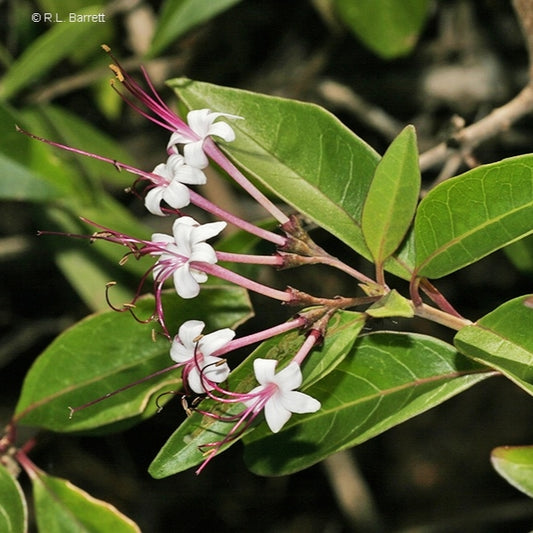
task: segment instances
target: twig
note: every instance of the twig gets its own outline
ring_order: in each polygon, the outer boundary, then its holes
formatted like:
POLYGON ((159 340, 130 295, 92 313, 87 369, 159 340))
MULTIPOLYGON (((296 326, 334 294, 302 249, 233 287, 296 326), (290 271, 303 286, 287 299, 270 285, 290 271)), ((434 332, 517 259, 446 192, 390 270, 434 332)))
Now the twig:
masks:
POLYGON ((484 118, 460 131, 452 137, 451 142, 443 142, 420 155, 420 167, 422 172, 443 162, 457 150, 450 147, 450 143, 456 145, 461 152, 470 153, 473 149, 486 140, 510 128, 512 124, 527 114, 533 111, 533 88, 529 83, 517 96, 502 106, 494 110, 484 118))
POLYGON ((515 10, 523 31, 529 56, 530 65, 529 70, 530 78, 528 83, 517 96, 502 106, 494 110, 487 116, 475 123, 463 129, 451 137, 450 142, 443 142, 422 154, 420 158, 420 169, 424 171, 443 163, 450 155, 458 150, 462 154, 470 154, 474 148, 486 140, 508 129, 519 119, 533 111, 533 2, 529 0, 512 0, 515 10), (452 148, 452 144, 457 148, 452 148))
POLYGON ((335 494, 339 508, 349 522, 352 530, 366 533, 384 531, 370 491, 352 455, 347 451, 341 451, 325 459, 323 463, 331 486, 335 494))
POLYGON ((324 80, 318 87, 318 91, 322 97, 326 99, 330 105, 334 105, 352 112, 358 119, 378 132, 386 139, 392 141, 402 129, 403 125, 398 121, 386 113, 383 109, 371 104, 362 98, 346 86, 332 80, 324 80))
MULTIPOLYGON (((36 104, 46 103, 62 95, 87 86, 109 75, 110 72, 108 66, 102 66, 83 71, 73 75, 62 78, 32 93, 28 97, 29 103, 36 104)), ((147 61, 140 58, 132 58, 124 60, 122 64, 127 70, 132 71, 139 70, 143 64, 148 70, 153 67, 167 71, 170 68, 182 70, 189 58, 181 55, 164 58, 160 58, 147 61)))

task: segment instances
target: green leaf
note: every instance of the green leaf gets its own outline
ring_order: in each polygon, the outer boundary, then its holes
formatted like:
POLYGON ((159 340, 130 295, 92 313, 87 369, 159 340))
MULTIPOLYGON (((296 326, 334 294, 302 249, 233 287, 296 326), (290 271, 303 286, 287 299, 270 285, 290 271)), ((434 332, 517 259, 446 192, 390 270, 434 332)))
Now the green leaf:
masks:
POLYGON ((373 304, 366 310, 366 314, 374 318, 399 317, 412 318, 414 315, 414 311, 412 303, 393 289, 379 300, 373 304))
POLYGON ((533 499, 533 446, 500 446, 493 450, 491 456, 491 462, 496 471, 513 486, 533 499))
POLYGON ((0 153, 0 199, 7 200, 45 202, 56 199, 61 196, 60 191, 54 186, 32 171, 0 153))
POLYGON ((376 264, 381 267, 386 259, 394 253, 400 245, 406 234, 413 218, 418 201, 421 180, 418 162, 418 155, 415 130, 413 126, 407 126, 396 138, 389 147, 377 167, 364 204, 362 216, 362 231, 367 245, 376 264))
POLYGON ((529 274, 533 273, 533 236, 528 236, 504 248, 504 252, 516 268, 521 271, 529 274))
MULTIPOLYGON (((150 474, 156 478, 166 477, 193 467, 202 462, 205 458, 199 450, 199 446, 223 439, 233 427, 234 423, 216 420, 195 412, 180 425, 167 441, 149 467, 150 474)), ((328 333, 321 348, 313 351, 308 357, 303 367, 304 379, 302 386, 303 390, 329 373, 339 364, 348 353, 364 323, 364 314, 345 311, 340 311, 333 316, 328 325, 328 333)), ((264 341, 244 362, 231 373, 228 379, 230 390, 237 392, 248 392, 257 385, 253 370, 253 360, 257 358, 275 359, 279 361, 278 370, 291 360, 303 342, 303 335, 295 330, 264 341)), ((200 409, 226 416, 236 415, 242 412, 244 404, 220 404, 208 399, 201 402, 200 409)), ((240 440, 235 439, 222 448, 223 450, 240 440)))
POLYGON ((228 9, 242 0, 218 0, 214 2, 211 0, 166 0, 161 9, 158 19, 158 23, 148 55, 150 57, 154 57, 162 51, 175 40, 182 36, 194 27, 206 22, 213 18, 220 13, 228 9))
MULTIPOLYGON (((111 137, 75 115, 57 106, 48 105, 24 112, 24 118, 32 124, 32 133, 59 143, 128 164, 135 166, 133 158, 123 147, 111 137)), ((119 172, 110 164, 81 155, 70 153, 52 146, 47 146, 46 149, 56 156, 64 160, 68 160, 78 170, 77 174, 88 176, 93 180, 122 187, 131 185, 137 177, 125 171, 119 172)), ((167 157, 163 149, 161 155, 162 161, 167 157)), ((73 181, 81 180, 80 176, 72 176, 73 181)))
POLYGON ((2 141, 0 145, 0 198, 25 201, 47 202, 60 197, 70 190, 69 184, 62 169, 43 148, 46 148, 40 143, 33 141, 16 130, 16 125, 22 126, 24 122, 24 115, 17 113, 4 103, 0 103, 0 137, 2 141))
MULTIPOLYGON (((256 182, 266 187, 276 195, 337 237, 363 256, 371 258, 361 230, 362 210, 379 158, 376 152, 327 111, 316 105, 193 81, 182 78, 168 81, 188 109, 208 108, 244 117, 231 123, 237 137, 234 142, 220 145, 244 172, 256 182)), ((387 261, 387 270, 409 280, 414 257, 411 253, 403 257, 402 262, 387 261)))
POLYGON ((279 433, 273 435, 263 426, 245 437, 245 460, 251 471, 261 475, 284 475, 304 469, 339 451, 359 444, 443 402, 489 376, 486 368, 463 357, 451 346, 437 339, 417 334, 382 332, 360 337, 347 358, 327 376, 305 392, 322 402, 322 408, 313 414, 293 416, 279 433))
MULTIPOLYGON (((62 235, 56 236, 44 235, 40 237, 53 250, 56 262, 61 271, 89 308, 95 311, 108 309, 105 293, 105 285, 112 280, 118 283, 113 289, 113 301, 124 302, 131 300, 142 277, 154 262, 147 257, 137 260, 132 257, 122 267, 119 263, 129 249, 114 243, 96 242, 91 245, 89 239, 75 239, 62 235)), ((127 210, 109 195, 103 192, 95 205, 79 205, 75 199, 66 199, 60 203, 60 207, 51 206, 46 209, 46 219, 41 229, 51 231, 90 236, 97 228, 79 220, 80 214, 105 226, 140 239, 149 238, 149 230, 144 226, 127 210)))
MULTIPOLYGON (((83 405, 171 365, 169 356, 170 342, 160 334, 152 340, 150 325, 140 324, 128 313, 110 311, 89 316, 60 335, 37 359, 26 376, 16 410, 17 423, 67 432, 98 428, 140 415, 148 416, 154 413, 155 407, 151 399, 163 389, 169 390, 180 384, 179 371, 166 373, 78 412, 69 420, 69 408, 83 405)), ((174 291, 169 291, 164 298, 165 319, 170 329, 175 330, 186 320, 200 318, 206 322, 206 332, 225 327, 235 327, 251 316, 251 309, 246 291, 239 287, 203 288, 199 296, 192 301, 179 299, 174 291)), ((148 318, 154 311, 154 297, 146 297, 138 302, 134 313, 140 318, 148 318)))
MULTIPOLYGON (((48 70, 71 53, 73 49, 91 39, 94 34, 94 22, 88 21, 74 23, 64 22, 55 24, 45 33, 34 41, 12 65, 0 83, 0 99, 9 99, 22 89, 35 82, 48 70)), ((83 15, 97 15, 103 11, 100 6, 93 6, 79 10, 76 14, 83 15)))
POLYGON ((533 232, 533 155, 523 155, 476 168, 441 184, 429 193, 419 205, 415 221, 416 271, 418 275, 430 278, 439 278, 466 266, 507 245, 533 232))
POLYGON ((14 477, 10 474, 5 466, 0 463, 0 531, 7 533, 25 533, 27 530, 27 507, 25 497, 19 484, 14 477))
POLYGON ((533 395, 533 337, 531 333, 531 326, 533 319, 533 310, 528 302, 528 296, 523 296, 507 302, 472 325, 462 329, 456 334, 454 342, 457 348, 463 353, 471 358, 499 371, 529 393, 533 395))
POLYGON ((130 519, 121 513, 112 505, 93 497, 67 480, 49 475, 33 465, 29 473, 32 483, 35 506, 36 521, 40 532, 53 533, 110 533, 140 533, 139 527, 130 519))
POLYGON ((364 44, 375 53, 385 59, 391 59, 408 54, 416 44, 420 32, 427 16, 429 4, 428 0, 404 0, 400 2, 393 0, 335 0, 334 4, 341 19, 364 44))

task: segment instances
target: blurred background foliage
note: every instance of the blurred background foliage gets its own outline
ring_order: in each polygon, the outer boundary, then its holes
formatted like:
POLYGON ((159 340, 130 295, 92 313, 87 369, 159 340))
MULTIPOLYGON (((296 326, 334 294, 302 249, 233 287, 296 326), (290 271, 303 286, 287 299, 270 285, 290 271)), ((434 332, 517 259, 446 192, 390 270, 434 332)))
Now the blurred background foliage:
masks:
MULTIPOLYGON (((179 76, 319 103, 337 114, 349 127, 381 153, 406 122, 416 125, 421 152, 445 138, 453 128, 452 116, 457 113, 470 123, 511 98, 527 81, 528 58, 512 7, 508 0, 410 0, 399 2, 363 0, 117 0, 113 1, 0 0, 0 195, 2 215, 0 219, 0 312, 2 387, 1 417, 8 422, 25 373, 37 354, 61 331, 90 312, 106 307, 103 287, 111 278, 120 282, 113 297, 125 302, 144 268, 132 260, 118 268, 122 250, 79 241, 35 236, 37 228, 88 234, 93 231, 79 220, 80 215, 139 237, 168 228, 167 220, 146 216, 137 198, 124 192, 134 178, 106 164, 58 150, 16 132, 15 123, 32 133, 150 170, 164 159, 168 135, 126 106, 110 87, 109 59, 99 46, 106 42, 128 70, 139 77, 142 64, 167 102, 176 105, 164 81, 179 76), (101 22, 70 23, 70 13, 100 16, 101 22)), ((492 380, 357 448, 352 454, 367 481, 361 484, 355 461, 347 471, 367 492, 356 493, 334 459, 289 478, 260 479, 244 470, 239 451, 232 449, 197 478, 191 472, 156 482, 145 471, 157 450, 184 415, 173 403, 160 415, 128 432, 103 438, 44 436, 32 457, 49 472, 67 478, 133 517, 145 532, 215 529, 234 532, 337 532, 359 530, 414 531, 527 531, 533 522, 533 505, 499 478, 489 465, 489 452, 495 445, 531 443, 531 401, 507 382, 492 380)), ((501 252, 442 281, 438 288, 468 317, 475 319, 510 297, 530 291, 533 262, 527 247, 515 252, 516 269, 501 252)), ((514 128, 478 148, 474 157, 484 163, 531 151, 532 121, 524 119, 514 128)), ((214 171, 204 193, 230 210, 255 220, 265 215, 214 171)), ((304 282, 331 293, 342 293, 347 281, 319 268, 319 274, 304 282)), ((341 244, 318 230, 316 240, 339 256, 348 254, 341 244)), ((225 250, 242 245, 237 236, 227 236, 225 250)), ((276 320, 277 306, 264 309, 276 320)))

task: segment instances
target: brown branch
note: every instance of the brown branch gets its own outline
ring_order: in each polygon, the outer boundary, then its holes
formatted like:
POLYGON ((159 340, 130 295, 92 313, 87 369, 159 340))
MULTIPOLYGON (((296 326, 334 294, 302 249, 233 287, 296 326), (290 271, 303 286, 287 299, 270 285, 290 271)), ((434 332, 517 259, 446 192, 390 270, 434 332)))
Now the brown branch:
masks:
POLYGON ((530 65, 529 75, 530 81, 533 80, 533 3, 529 0, 513 0, 513 5, 522 29, 529 57, 530 65))
POLYGON ((464 154, 468 154, 481 143, 508 129, 518 120, 527 114, 533 111, 533 85, 530 83, 514 98, 502 106, 493 110, 490 114, 477 122, 461 130, 451 138, 452 142, 443 142, 420 155, 420 167, 422 171, 444 162, 456 149, 450 148, 450 144, 455 144, 459 146, 458 150, 464 154))
POLYGON ((422 171, 444 163, 452 153, 460 153, 463 159, 469 156, 474 148, 483 142, 507 130, 519 119, 533 111, 533 2, 529 0, 512 0, 515 10, 523 31, 530 62, 529 77, 529 82, 519 94, 502 106, 493 110, 490 114, 477 122, 461 130, 451 137, 448 142, 443 142, 420 155, 420 167, 422 171), (452 144, 458 148, 451 148, 452 144))

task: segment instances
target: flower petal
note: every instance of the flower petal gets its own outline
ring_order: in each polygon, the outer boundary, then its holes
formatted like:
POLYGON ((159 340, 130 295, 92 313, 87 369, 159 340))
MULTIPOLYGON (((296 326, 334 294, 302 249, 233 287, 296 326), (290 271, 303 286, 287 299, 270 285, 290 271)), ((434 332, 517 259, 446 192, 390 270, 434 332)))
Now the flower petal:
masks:
POLYGON ((231 126, 224 122, 218 122, 213 124, 209 127, 208 134, 213 135, 222 138, 224 141, 229 142, 235 140, 235 135, 234 131, 231 126))
POLYGON ((195 343, 194 340, 200 336, 206 324, 202 321, 196 320, 188 320, 181 325, 178 331, 178 335, 179 339, 185 347, 191 350, 191 358, 194 354, 195 343))
POLYGON ((183 150, 184 155, 186 163, 189 165, 199 169, 202 169, 207 167, 209 163, 208 159, 204 152, 203 147, 203 139, 198 141, 190 142, 184 145, 183 150))
MULTIPOLYGON (((206 391, 206 387, 205 387, 199 371, 197 367, 192 367, 189 372, 187 376, 187 383, 189 387, 193 391, 198 394, 202 394, 206 391)), ((207 387, 208 390, 212 390, 214 387, 207 387)))
POLYGON ((167 150, 172 149, 175 145, 180 144, 188 143, 198 140, 191 135, 188 135, 184 133, 179 131, 174 131, 171 135, 170 139, 167 145, 167 150))
POLYGON ((292 413, 287 409, 283 405, 279 400, 278 394, 274 394, 267 402, 264 408, 264 413, 266 421, 270 429, 273 433, 277 433, 290 418, 292 413))
POLYGON ((293 390, 297 388, 301 385, 302 381, 302 375, 300 367, 297 363, 291 362, 289 365, 275 375, 272 381, 283 391, 288 391, 293 390))
POLYGON ((189 258, 191 262, 202 262, 206 263, 213 264, 217 263, 217 257, 213 247, 206 243, 199 243, 193 246, 193 250, 189 258))
POLYGON ((190 266, 189 271, 192 277, 199 283, 204 283, 207 281, 208 277, 207 273, 204 272, 191 267, 190 266))
POLYGON ((223 221, 218 221, 195 226, 192 237, 194 243, 198 243, 204 241, 213 237, 217 235, 226 227, 227 223, 223 221))
POLYGON ((215 383, 220 383, 226 380, 230 372, 230 369, 228 365, 222 358, 216 357, 204 357, 202 365, 203 374, 206 378, 215 383))
POLYGON ((148 191, 145 197, 144 202, 145 206, 150 213, 156 215, 161 216, 165 216, 165 213, 161 209, 160 204, 163 198, 165 190, 163 187, 159 186, 153 188, 148 191))
POLYGON ((274 359, 266 359, 256 358, 253 363, 254 371, 256 379, 260 385, 266 385, 274 381, 275 369, 278 361, 274 359))
POLYGON ((199 346, 200 350, 204 357, 208 357, 213 353, 220 349, 230 342, 235 336, 235 331, 229 328, 225 328, 208 334, 202 337, 199 346))
POLYGON ((173 176, 172 172, 169 169, 165 163, 159 163, 153 170, 151 174, 163 179, 154 179, 154 184, 159 185, 168 184, 171 180, 173 176))
POLYGON ((292 390, 293 391, 281 392, 278 393, 277 398, 284 407, 294 413, 310 413, 318 411, 322 404, 317 400, 306 394, 301 392, 292 390))
POLYGON ((168 186, 164 191, 163 198, 168 205, 173 208, 178 209, 182 208, 190 204, 190 193, 188 188, 176 179, 174 179, 168 186))
POLYGON ((187 122, 189 126, 197 135, 203 139, 208 135, 208 130, 215 118, 209 109, 199 109, 197 110, 191 110, 187 115, 187 122))
POLYGON ((206 176, 203 171, 198 168, 190 166, 191 165, 184 164, 174 173, 174 177, 180 182, 185 184, 194 185, 200 185, 205 184, 207 180, 206 176))
POLYGON ((189 265, 186 263, 175 270, 173 277, 175 289, 179 296, 185 299, 190 299, 195 297, 199 294, 200 288, 198 283, 194 277, 191 274, 189 270, 189 265))

